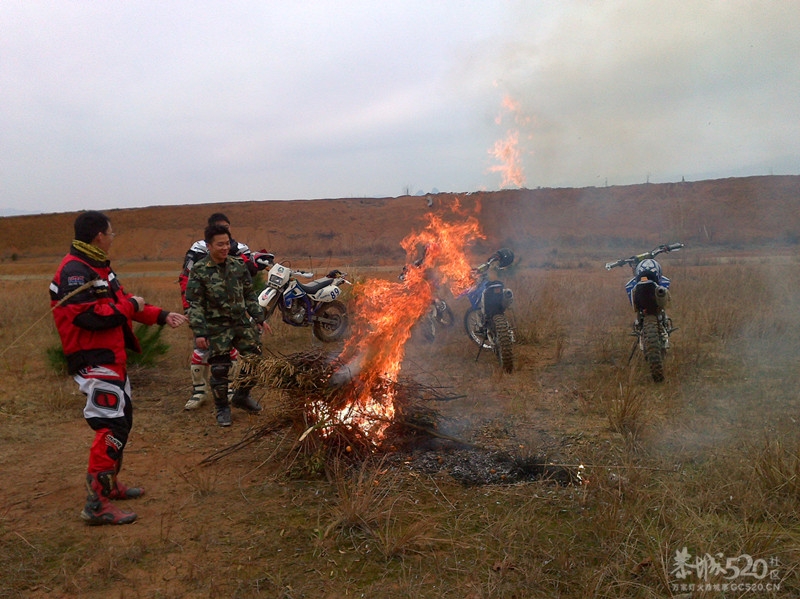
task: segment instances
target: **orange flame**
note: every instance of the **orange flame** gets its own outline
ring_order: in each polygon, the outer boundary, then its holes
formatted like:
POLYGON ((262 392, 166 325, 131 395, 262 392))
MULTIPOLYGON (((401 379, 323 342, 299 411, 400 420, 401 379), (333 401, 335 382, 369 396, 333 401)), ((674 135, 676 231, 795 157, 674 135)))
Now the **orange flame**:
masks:
POLYGON ((401 243, 406 252, 408 265, 403 280, 369 279, 353 291, 356 298, 352 313, 353 331, 345 346, 341 356, 353 384, 354 396, 348 406, 333 416, 340 421, 357 425, 368 438, 379 440, 395 415, 394 398, 391 383, 397 381, 412 328, 430 307, 437 285, 447 285, 455 295, 469 287, 471 268, 465 254, 466 246, 475 239, 484 238, 477 219, 471 216, 458 223, 447 223, 435 214, 427 213, 427 225, 421 232, 409 234, 401 243), (424 248, 424 257, 418 265, 411 265, 420 248, 424 248))
MULTIPOLYGON (((509 130, 505 138, 497 141, 489 152, 493 156, 502 164, 490 166, 490 172, 498 172, 502 173, 501 188, 512 186, 523 187, 525 183, 525 177, 521 162, 521 154, 519 148, 519 130, 509 130)), ((530 122, 529 118, 522 115, 520 104, 509 96, 505 96, 502 103, 503 108, 514 115, 515 122, 519 125, 526 125, 530 122)), ((495 120, 498 125, 502 123, 503 116, 501 112, 495 120)))
POLYGON ((498 140, 490 152, 493 156, 503 163, 499 165, 494 165, 490 167, 490 172, 500 172, 502 176, 500 187, 507 187, 513 185, 520 187, 524 186, 525 180, 521 164, 520 153, 518 146, 518 139, 519 135, 517 131, 509 131, 505 140, 498 140))

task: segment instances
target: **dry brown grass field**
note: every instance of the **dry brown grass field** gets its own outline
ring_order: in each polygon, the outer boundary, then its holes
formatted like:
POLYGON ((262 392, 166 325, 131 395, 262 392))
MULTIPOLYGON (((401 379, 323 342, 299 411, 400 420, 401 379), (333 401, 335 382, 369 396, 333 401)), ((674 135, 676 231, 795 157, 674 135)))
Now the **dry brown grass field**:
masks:
MULTIPOLYGON (((677 209, 679 185, 590 190, 593 195, 609 195, 605 219, 598 199, 573 199, 592 210, 558 210, 530 191, 536 210, 511 192, 481 195, 481 219, 488 237, 475 253, 503 244, 515 249, 519 262, 501 277, 515 292, 513 315, 518 333, 513 374, 503 374, 490 353, 477 354, 460 324, 467 300, 449 297, 457 323, 429 344, 416 334, 408 345, 402 375, 452 393, 457 398, 436 403, 444 433, 470 445, 458 445, 443 439, 377 455, 348 470, 331 459, 315 476, 293 449, 301 430, 281 429, 219 459, 202 461, 253 433, 285 400, 277 390, 257 390, 266 412, 254 417, 235 411, 232 428, 217 428, 210 408, 188 413, 190 331, 164 329, 170 348, 154 368, 131 369, 136 419, 126 453, 124 480, 147 487, 147 495, 130 506, 140 515, 134 525, 91 528, 77 517, 85 497, 83 481, 91 434, 82 417, 83 398, 72 380, 49 366, 45 350, 59 342, 49 312, 47 284, 69 241, 73 214, 0 219, 4 245, 0 278, 0 597, 194 597, 371 598, 800 597, 798 510, 800 506, 800 324, 797 177, 688 184, 704 190, 677 209), (629 271, 603 269, 603 263, 679 239, 688 247, 660 260, 673 282, 671 315, 676 326, 662 384, 654 384, 638 354, 630 361, 632 315, 623 289, 629 271), (547 462, 547 474, 509 482, 499 475, 507 464, 487 459, 504 455, 547 462), (650 222, 647 208, 674 196, 661 221, 650 222), (24 241, 25 228, 51 232, 59 241, 24 241), (692 555, 687 576, 678 576, 676 554, 685 548, 692 555), (717 558, 730 578, 701 568, 717 558), (747 200, 772 209, 756 214, 747 200), (463 473, 485 474, 488 485, 463 473), (499 215, 517 214, 502 227, 499 215)), ((335 200, 268 205, 270 237, 245 215, 262 208, 224 204, 238 238, 322 271, 329 265, 348 271, 355 281, 396 275, 404 257, 395 247, 426 210, 421 197, 392 200, 335 200), (322 216, 312 214, 315 206, 333 207, 322 216)), ((109 211, 120 234, 113 249, 115 268, 127 289, 167 308, 180 307, 176 278, 182 255, 213 206, 204 206, 194 225, 175 208, 109 211)), ((274 318, 264 346, 279 355, 319 347, 308 329, 293 329, 274 318)), ((473 195, 460 198, 470 211, 473 195)))

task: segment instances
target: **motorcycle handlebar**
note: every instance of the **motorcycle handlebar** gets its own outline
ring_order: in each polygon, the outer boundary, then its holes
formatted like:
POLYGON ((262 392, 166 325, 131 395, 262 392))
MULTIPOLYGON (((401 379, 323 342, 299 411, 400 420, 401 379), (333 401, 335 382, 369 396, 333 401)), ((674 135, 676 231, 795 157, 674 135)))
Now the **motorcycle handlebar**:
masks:
POLYGON ((628 263, 628 261, 634 259, 632 258, 628 259, 621 259, 615 262, 607 263, 605 265, 606 270, 610 270, 615 267, 621 266, 628 263))
POLYGON ((649 252, 650 256, 644 255, 646 257, 653 257, 663 252, 667 252, 676 251, 684 247, 683 243, 678 242, 676 243, 668 244, 664 244, 660 246, 649 252))
POLYGON ((615 262, 610 262, 605 264, 606 270, 610 270, 615 267, 622 266, 627 264, 632 266, 637 264, 643 260, 648 258, 652 258, 661 253, 664 252, 676 251, 684 247, 684 243, 679 242, 675 243, 662 245, 650 251, 628 258, 619 260, 615 262))
POLYGON ((487 272, 490 267, 492 263, 492 261, 490 260, 472 269, 474 274, 479 275, 481 275, 487 272))

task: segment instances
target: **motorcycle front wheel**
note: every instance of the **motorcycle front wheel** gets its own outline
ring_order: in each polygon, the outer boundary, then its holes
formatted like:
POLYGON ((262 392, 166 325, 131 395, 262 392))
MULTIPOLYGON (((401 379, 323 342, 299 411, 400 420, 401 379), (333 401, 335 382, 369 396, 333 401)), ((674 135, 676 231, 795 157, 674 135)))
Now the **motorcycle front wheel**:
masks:
POLYGON ((418 323, 422 331, 425 340, 431 343, 435 341, 436 337, 436 319, 429 311, 418 323))
POLYGON ((347 329, 348 323, 348 317, 345 305, 338 301, 325 302, 316 314, 313 324, 312 329, 314 336, 321 341, 326 343, 340 340, 344 335, 347 329))
POLYGON ((662 347, 657 316, 653 315, 646 315, 643 320, 643 324, 641 333, 642 339, 642 345, 645 359, 648 363, 652 378, 654 382, 662 382, 664 379, 664 368, 663 361, 664 355, 662 347))
POLYGON ((437 306, 436 311, 436 319, 438 323, 447 328, 452 327, 455 321, 455 318, 453 313, 449 306, 448 307, 443 301, 441 306, 437 306))
POLYGON ((493 349, 493 346, 489 339, 484 326, 482 313, 476 309, 471 308, 465 313, 464 320, 465 329, 469 337, 476 345, 481 346, 485 349, 493 349))

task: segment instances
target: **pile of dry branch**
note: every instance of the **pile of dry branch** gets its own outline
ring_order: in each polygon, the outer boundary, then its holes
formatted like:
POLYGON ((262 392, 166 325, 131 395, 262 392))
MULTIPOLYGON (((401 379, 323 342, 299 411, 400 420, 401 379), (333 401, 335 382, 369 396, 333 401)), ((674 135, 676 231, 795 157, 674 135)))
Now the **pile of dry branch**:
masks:
POLYGON ((253 384, 257 387, 283 390, 282 400, 270 408, 266 423, 239 442, 206 458, 203 463, 214 461, 279 430, 289 428, 297 434, 293 449, 306 454, 338 459, 361 460, 376 453, 397 450, 426 437, 449 438, 438 432, 440 416, 430 405, 430 401, 455 400, 456 396, 444 394, 439 389, 410 382, 381 380, 377 388, 369 390, 376 394, 392 394, 395 414, 380 439, 369 438, 353 418, 341 417, 354 409, 352 402, 362 384, 357 376, 342 384, 330 385, 331 377, 344 366, 336 355, 316 349, 287 355, 270 354, 245 360, 234 385, 253 384))

